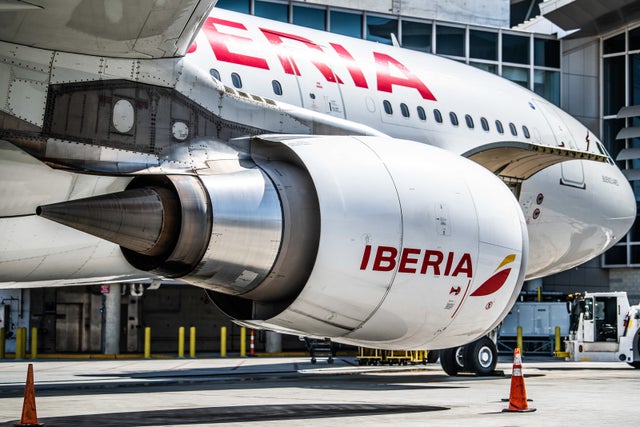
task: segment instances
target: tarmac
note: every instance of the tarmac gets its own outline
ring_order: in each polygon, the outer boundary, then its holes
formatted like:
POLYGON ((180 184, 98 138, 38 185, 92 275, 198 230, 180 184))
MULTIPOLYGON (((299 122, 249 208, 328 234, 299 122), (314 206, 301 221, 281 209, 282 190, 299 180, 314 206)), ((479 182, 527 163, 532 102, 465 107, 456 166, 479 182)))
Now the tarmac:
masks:
POLYGON ((309 357, 160 359, 72 360, 0 361, 0 426, 12 426, 20 421, 28 363, 33 363, 38 421, 48 426, 208 426, 213 425, 248 426, 331 426, 353 422, 360 426, 601 426, 637 426, 640 421, 640 369, 634 369, 624 363, 608 362, 567 362, 544 358, 529 358, 525 355, 523 359, 524 378, 529 405, 537 411, 526 413, 504 413, 509 395, 513 360, 501 359, 498 367, 505 375, 478 377, 471 375, 447 376, 438 365, 378 366, 358 366, 354 357, 338 357, 332 365, 322 359, 311 365, 309 357))

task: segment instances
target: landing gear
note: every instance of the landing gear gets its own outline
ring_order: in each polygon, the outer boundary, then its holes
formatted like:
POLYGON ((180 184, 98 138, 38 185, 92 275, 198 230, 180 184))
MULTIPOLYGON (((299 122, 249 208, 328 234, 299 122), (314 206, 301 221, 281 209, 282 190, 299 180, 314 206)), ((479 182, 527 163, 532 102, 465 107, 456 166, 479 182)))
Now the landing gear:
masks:
POLYGON ((466 348, 464 352, 464 365, 466 369, 480 376, 486 376, 490 375, 494 372, 497 362, 497 349, 493 341, 487 337, 483 337, 478 340, 471 343, 465 346, 466 348))
POLYGON ((462 347, 457 347, 445 349, 440 351, 440 362, 443 369, 447 374, 451 376, 455 376, 464 369, 463 354, 465 346, 460 346, 462 347))
POLYGON ((464 346, 445 349, 440 352, 440 361, 443 369, 449 376, 454 376, 461 372, 470 372, 480 376, 485 376, 492 375, 495 369, 497 362, 497 348, 493 341, 487 337, 484 337, 464 346))

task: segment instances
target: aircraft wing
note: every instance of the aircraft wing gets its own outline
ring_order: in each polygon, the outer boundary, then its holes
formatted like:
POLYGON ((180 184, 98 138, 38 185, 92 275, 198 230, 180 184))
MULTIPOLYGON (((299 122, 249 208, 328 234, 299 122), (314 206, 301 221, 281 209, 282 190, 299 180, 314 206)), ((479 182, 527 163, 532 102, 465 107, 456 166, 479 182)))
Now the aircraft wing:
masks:
POLYGON ((554 164, 570 160, 582 159, 603 162, 608 162, 608 156, 564 148, 554 147, 525 143, 506 141, 479 146, 463 154, 463 156, 468 158, 483 166, 495 174, 504 177, 519 179, 526 179, 543 169, 554 164))
POLYGON ((39 48, 83 54, 129 58, 156 58, 182 56, 186 53, 202 23, 216 2, 214 0, 30 0, 3 0, 0 4, 0 40, 39 48))

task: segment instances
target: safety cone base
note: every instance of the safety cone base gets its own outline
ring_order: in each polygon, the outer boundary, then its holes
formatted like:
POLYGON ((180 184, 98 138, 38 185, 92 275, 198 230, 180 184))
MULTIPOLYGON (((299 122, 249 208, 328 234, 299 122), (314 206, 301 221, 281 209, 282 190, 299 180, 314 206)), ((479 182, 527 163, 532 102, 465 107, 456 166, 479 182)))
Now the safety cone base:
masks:
POLYGON ((536 410, 536 408, 530 408, 532 407, 525 409, 512 409, 506 408, 501 411, 504 412, 515 412, 522 413, 531 412, 535 412, 536 410))

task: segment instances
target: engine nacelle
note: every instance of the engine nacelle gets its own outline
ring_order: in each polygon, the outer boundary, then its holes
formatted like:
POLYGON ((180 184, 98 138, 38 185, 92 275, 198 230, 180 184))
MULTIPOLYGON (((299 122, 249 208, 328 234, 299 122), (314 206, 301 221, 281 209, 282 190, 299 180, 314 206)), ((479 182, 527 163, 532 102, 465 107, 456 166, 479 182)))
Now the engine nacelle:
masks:
MULTIPOLYGON (((293 333, 332 338, 336 341, 379 348, 441 348, 466 343, 486 333, 505 316, 520 291, 526 268, 528 240, 525 222, 520 207, 510 191, 501 181, 481 167, 455 155, 424 145, 381 138, 358 137, 302 138, 283 137, 278 141, 297 157, 313 183, 318 202, 320 235, 313 268, 304 286, 293 302, 279 314, 269 319, 254 318, 246 324, 293 333)), ((271 176, 268 165, 256 158, 257 163, 271 176)), ((268 143, 259 145, 266 151, 268 143)))
POLYGON ((467 343, 491 330, 507 313, 519 292, 524 278, 528 244, 526 227, 521 209, 508 188, 490 172, 470 161, 428 145, 379 137, 323 137, 268 135, 250 140, 250 159, 230 161, 194 176, 143 177, 134 179, 126 192, 38 208, 41 215, 121 244, 128 261, 135 267, 207 288, 218 306, 236 320, 249 326, 308 336, 330 337, 336 341, 379 348, 442 348, 467 343), (88 210, 96 210, 97 219, 78 219, 88 210))

